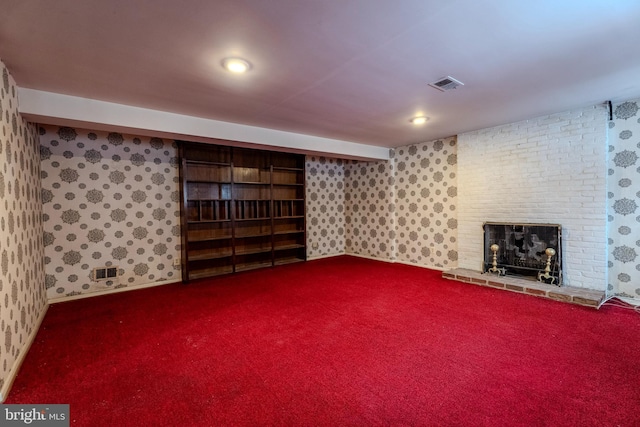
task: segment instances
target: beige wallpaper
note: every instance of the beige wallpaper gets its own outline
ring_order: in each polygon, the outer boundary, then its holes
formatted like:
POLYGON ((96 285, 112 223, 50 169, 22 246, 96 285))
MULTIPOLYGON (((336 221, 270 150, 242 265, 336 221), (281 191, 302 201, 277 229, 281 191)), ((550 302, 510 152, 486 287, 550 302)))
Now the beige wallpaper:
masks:
POLYGON ((456 137, 396 148, 393 158, 395 169, 395 198, 397 225, 396 229, 397 249, 396 257, 398 261, 432 267, 449 269, 457 266, 457 217, 456 213, 457 199, 457 154, 456 137))
POLYGON ((309 259, 320 257, 345 253, 345 222, 344 177, 345 162, 340 159, 322 157, 306 156, 306 171, 307 255, 309 259))
POLYGON ((49 300, 123 287, 145 285, 161 281, 177 281, 181 279, 180 266, 173 266, 173 260, 180 257, 179 185, 175 141, 63 127, 46 126, 40 129, 45 258, 46 286, 49 300), (93 267, 116 266, 121 274, 115 280, 95 281, 91 278, 93 267))
POLYGON ((364 162, 350 161, 345 167, 345 205, 346 209, 345 220, 347 231, 347 237, 345 241, 346 252, 369 257, 391 260, 395 259, 395 215, 394 192, 394 170, 393 163, 385 161, 371 162, 364 162))
POLYGON ((0 390, 5 384, 19 355, 24 351, 29 335, 33 333, 39 317, 47 305, 43 284, 44 279, 40 185, 39 143, 36 128, 23 120, 18 111, 18 102, 15 83, 4 64, 0 62, 2 80, 0 87, 0 194, 0 390))
POLYGON ((434 268, 449 269, 457 266, 457 142, 455 137, 402 147, 391 151, 391 161, 363 162, 311 157, 307 157, 307 200, 308 254, 310 258, 327 255, 346 253, 434 268))
POLYGON ((608 294, 640 300, 640 107, 640 99, 615 104, 613 108, 613 120, 609 122, 609 137, 608 210, 608 233, 609 237, 608 258, 608 294))

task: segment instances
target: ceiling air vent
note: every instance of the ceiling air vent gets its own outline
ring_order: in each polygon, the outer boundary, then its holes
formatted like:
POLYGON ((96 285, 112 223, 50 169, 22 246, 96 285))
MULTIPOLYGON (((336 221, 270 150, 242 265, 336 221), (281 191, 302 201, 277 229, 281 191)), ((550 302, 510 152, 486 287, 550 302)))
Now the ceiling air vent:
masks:
POLYGON ((465 84, 450 76, 445 77, 441 78, 434 82, 428 85, 431 86, 441 91, 446 91, 450 90, 455 89, 460 86, 465 84))

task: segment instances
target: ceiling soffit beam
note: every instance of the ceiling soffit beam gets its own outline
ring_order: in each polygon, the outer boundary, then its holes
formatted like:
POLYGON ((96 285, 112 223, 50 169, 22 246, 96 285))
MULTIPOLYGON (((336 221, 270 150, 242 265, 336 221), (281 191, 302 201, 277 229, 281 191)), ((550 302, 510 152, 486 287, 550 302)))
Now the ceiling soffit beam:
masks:
POLYGON ((28 120, 35 123, 86 128, 93 130, 115 131, 150 136, 214 143, 224 140, 234 145, 273 149, 332 157, 363 160, 389 160, 389 148, 289 132, 207 119, 96 100, 18 87, 19 112, 28 120))

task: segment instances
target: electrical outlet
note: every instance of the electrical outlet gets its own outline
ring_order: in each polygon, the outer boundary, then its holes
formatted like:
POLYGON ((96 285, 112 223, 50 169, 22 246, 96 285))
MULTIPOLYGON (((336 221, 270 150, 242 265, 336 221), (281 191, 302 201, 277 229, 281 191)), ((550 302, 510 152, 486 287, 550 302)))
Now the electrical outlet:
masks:
POLYGON ((316 250, 317 248, 318 250, 319 244, 317 242, 313 242, 312 245, 312 249, 316 250))
POLYGON ((176 267, 181 265, 181 259, 179 258, 174 258, 173 263, 174 267, 175 265, 176 267))

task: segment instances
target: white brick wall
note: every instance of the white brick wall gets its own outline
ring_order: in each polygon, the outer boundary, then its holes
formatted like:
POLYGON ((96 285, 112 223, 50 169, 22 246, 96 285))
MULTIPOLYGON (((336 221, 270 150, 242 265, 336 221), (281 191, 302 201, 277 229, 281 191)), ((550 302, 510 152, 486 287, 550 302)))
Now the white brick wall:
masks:
POLYGON ((458 135, 458 231, 459 267, 481 271, 483 258, 483 223, 487 221, 502 222, 560 223, 563 230, 564 285, 594 289, 605 290, 607 281, 606 262, 607 237, 606 232, 607 112, 604 106, 594 106, 458 135))

